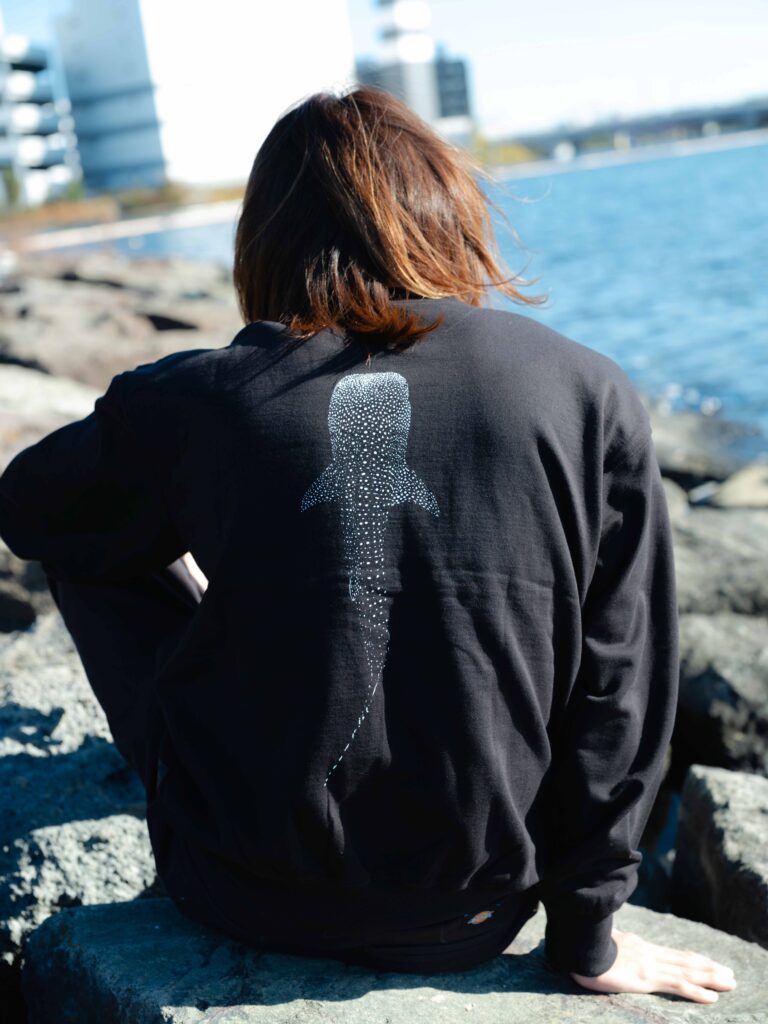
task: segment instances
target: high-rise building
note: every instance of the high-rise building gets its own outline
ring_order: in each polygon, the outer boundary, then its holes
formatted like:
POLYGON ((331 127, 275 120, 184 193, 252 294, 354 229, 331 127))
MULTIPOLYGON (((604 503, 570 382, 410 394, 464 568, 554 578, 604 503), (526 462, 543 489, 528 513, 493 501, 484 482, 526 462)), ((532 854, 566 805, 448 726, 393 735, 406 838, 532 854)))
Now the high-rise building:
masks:
POLYGON ((441 118, 457 118, 470 116, 467 74, 467 66, 464 60, 448 57, 444 52, 439 44, 435 62, 440 113, 441 118))
POLYGON ((430 32, 431 14, 427 0, 376 0, 380 22, 378 31, 379 51, 375 59, 362 59, 356 63, 356 75, 359 82, 380 87, 396 95, 439 132, 457 144, 468 145, 471 139, 473 124, 469 102, 466 63, 462 59, 448 57, 441 46, 437 46, 430 32))
POLYGON ((67 98, 58 92, 51 70, 51 54, 47 48, 20 35, 5 33, 0 12, 0 206, 21 205, 34 205, 61 193, 75 177, 79 177, 79 164, 67 98))
POLYGON ((69 10, 56 20, 56 34, 72 106, 86 184, 91 191, 160 184, 170 180, 187 183, 222 184, 240 182, 247 176, 256 152, 275 120, 292 104, 314 90, 341 88, 354 82, 353 44, 346 0, 283 0, 275 4, 245 4, 238 0, 219 0, 213 5, 174 0, 71 0, 69 10))

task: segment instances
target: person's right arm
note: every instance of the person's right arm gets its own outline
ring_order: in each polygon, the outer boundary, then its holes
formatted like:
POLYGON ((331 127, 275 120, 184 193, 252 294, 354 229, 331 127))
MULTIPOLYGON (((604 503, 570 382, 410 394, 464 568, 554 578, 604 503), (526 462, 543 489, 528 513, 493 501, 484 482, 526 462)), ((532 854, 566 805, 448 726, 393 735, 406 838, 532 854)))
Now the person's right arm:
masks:
POLYGON ((634 891, 642 855, 638 847, 659 788, 676 714, 679 680, 678 614, 671 527, 665 493, 649 427, 638 443, 626 444, 610 455, 604 467, 601 533, 598 555, 582 613, 582 660, 554 753, 555 804, 552 808, 556 847, 542 883, 542 899, 547 915, 545 949, 549 963, 595 992, 667 992, 705 1004, 736 985, 731 969, 697 952, 661 946, 613 927, 613 914, 634 891))
POLYGON ((641 855, 638 846, 658 791, 676 714, 679 680, 677 603, 671 529, 666 500, 649 426, 643 432, 609 451, 603 467, 600 539, 592 577, 582 609, 581 664, 553 743, 551 824, 553 847, 540 889, 547 916, 545 949, 552 967, 584 976, 600 976, 616 961, 619 949, 612 936, 613 914, 635 890, 641 855))

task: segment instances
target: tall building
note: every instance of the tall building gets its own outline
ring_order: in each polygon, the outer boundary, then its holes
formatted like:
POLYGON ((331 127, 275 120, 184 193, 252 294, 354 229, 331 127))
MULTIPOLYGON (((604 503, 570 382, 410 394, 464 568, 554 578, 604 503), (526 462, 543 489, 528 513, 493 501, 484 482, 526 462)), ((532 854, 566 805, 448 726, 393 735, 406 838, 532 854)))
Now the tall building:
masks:
POLYGON ((342 87, 354 83, 353 41, 346 0, 283 0, 275 4, 245 4, 240 0, 219 0, 212 5, 172 0, 71 0, 69 10, 55 21, 57 39, 72 106, 85 182, 90 191, 140 186, 156 186, 170 180, 193 184, 226 184, 244 181, 262 140, 284 109, 311 92, 342 87))
POLYGON ((155 99, 155 85, 148 58, 140 7, 138 0, 74 0, 69 10, 55 20, 57 39, 76 127, 81 161, 86 186, 91 192, 135 186, 160 186, 167 180, 167 163, 161 139, 161 126, 155 99))
POLYGON ((67 97, 58 93, 51 71, 51 54, 47 48, 20 35, 5 34, 0 13, 0 206, 21 205, 34 205, 60 194, 79 173, 78 158, 67 97))
POLYGON ((467 66, 464 60, 449 57, 445 54, 442 46, 438 45, 437 55, 435 63, 440 117, 445 119, 452 118, 470 117, 467 74, 467 66))
POLYGON ((385 89, 402 99, 418 114, 444 136, 457 144, 468 145, 471 139, 473 127, 468 91, 466 62, 457 58, 449 58, 441 46, 437 46, 430 32, 431 14, 427 0, 376 0, 379 17, 379 52, 375 59, 362 59, 356 63, 357 81, 385 89))

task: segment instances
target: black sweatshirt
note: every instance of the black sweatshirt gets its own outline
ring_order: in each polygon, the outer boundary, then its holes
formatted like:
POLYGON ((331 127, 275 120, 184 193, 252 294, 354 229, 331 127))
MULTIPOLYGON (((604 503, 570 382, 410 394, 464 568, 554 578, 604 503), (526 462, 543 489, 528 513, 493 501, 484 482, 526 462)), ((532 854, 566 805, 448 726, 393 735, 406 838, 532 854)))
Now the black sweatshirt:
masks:
POLYGON ((161 814, 271 916, 293 892, 302 894, 294 928, 351 929, 356 918, 406 927, 448 918, 506 893, 536 892, 547 912, 546 952, 556 968, 595 976, 610 968, 617 954, 611 917, 636 887, 640 840, 657 792, 675 717, 678 683, 677 608, 670 523, 648 415, 628 376, 613 360, 522 315, 447 299, 395 299, 443 325, 402 353, 382 352, 372 360, 333 329, 299 342, 279 323, 247 324, 226 348, 182 351, 116 375, 87 417, 56 430, 15 456, 0 479, 0 535, 19 557, 39 560, 54 580, 117 580, 166 566, 190 550, 210 583, 180 643, 158 653, 155 686, 170 741, 162 757, 171 767, 157 795, 161 814))

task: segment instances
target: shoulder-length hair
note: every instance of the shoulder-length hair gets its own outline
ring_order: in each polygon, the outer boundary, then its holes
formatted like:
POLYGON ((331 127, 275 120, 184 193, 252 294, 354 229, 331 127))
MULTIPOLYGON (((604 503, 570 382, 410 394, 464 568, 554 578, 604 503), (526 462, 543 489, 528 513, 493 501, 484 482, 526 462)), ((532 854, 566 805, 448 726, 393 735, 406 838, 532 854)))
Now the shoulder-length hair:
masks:
POLYGON ((439 326, 442 317, 426 325, 412 309, 391 301, 396 297, 454 297, 478 307, 488 287, 495 287, 516 301, 534 303, 542 299, 523 296, 513 282, 529 284, 513 276, 505 277, 500 265, 487 200, 472 172, 489 177, 468 154, 443 139, 405 103, 382 89, 364 86, 338 94, 316 92, 288 109, 277 121, 259 149, 248 180, 236 229, 233 277, 239 308, 246 323, 265 319, 285 324, 303 341, 327 327, 364 339, 367 347, 403 349, 439 326))

